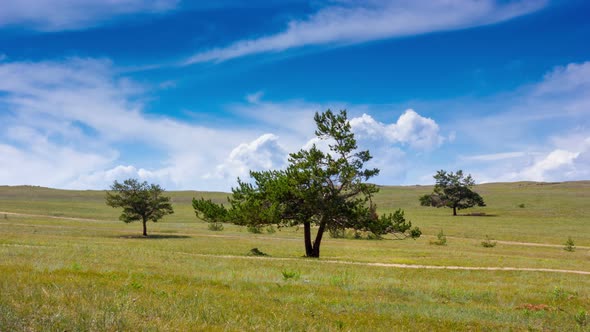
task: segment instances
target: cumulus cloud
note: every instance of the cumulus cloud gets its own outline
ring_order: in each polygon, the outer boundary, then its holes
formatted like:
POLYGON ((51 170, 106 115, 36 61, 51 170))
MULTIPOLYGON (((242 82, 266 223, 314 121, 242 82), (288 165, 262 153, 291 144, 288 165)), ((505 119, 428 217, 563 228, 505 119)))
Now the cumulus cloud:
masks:
POLYGON ((208 175, 211 177, 217 177, 227 179, 234 179, 238 177, 244 178, 248 176, 250 170, 257 171, 261 170, 278 169, 282 168, 286 165, 287 151, 278 143, 279 137, 273 134, 265 134, 250 142, 241 144, 234 148, 224 162, 217 166, 214 174, 208 175))
POLYGON ((527 180, 544 181, 549 179, 549 174, 559 171, 562 175, 562 179, 564 174, 567 179, 567 173, 572 173, 575 159, 580 155, 580 153, 557 149, 557 150, 552 151, 541 159, 517 174, 518 177, 527 180))
POLYGON ((379 141, 380 140, 385 140, 393 144, 398 143, 406 144, 415 149, 426 150, 430 150, 440 145, 444 141, 443 137, 439 135, 439 127, 433 119, 423 117, 411 109, 407 109, 399 118, 396 123, 386 124, 377 121, 369 115, 363 114, 361 117, 353 118, 350 122, 354 132, 362 139, 379 141))
POLYGON ((287 49, 309 45, 337 45, 358 43, 375 40, 466 28, 496 23, 529 13, 544 7, 546 1, 538 0, 503 2, 492 0, 478 1, 474 0, 432 1, 421 0, 403 1, 384 0, 382 1, 365 1, 361 2, 345 1, 335 2, 304 19, 290 21, 283 32, 258 38, 238 41, 225 47, 216 48, 195 54, 187 60, 185 64, 213 61, 221 61, 257 53, 283 51, 287 49))
POLYGON ((22 25, 32 29, 46 31, 56 31, 90 27, 117 16, 131 14, 164 12, 174 8, 180 0, 158 0, 154 1, 144 0, 119 0, 115 1, 109 0, 21 0, 17 1, 1 1, 0 26, 11 25, 22 25))

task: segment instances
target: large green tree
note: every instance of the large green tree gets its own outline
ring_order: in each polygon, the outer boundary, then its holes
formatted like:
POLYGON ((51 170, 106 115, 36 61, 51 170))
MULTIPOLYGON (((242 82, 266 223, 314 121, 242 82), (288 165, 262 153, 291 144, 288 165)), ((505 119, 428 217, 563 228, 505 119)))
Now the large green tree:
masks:
POLYGON ((162 195, 164 191, 159 185, 144 182, 140 183, 137 179, 128 179, 121 183, 115 181, 111 188, 111 192, 106 192, 106 204, 114 208, 122 207, 123 211, 119 218, 126 223, 137 221, 143 222, 143 236, 147 236, 147 223, 149 220, 156 222, 165 216, 174 212, 170 202, 170 198, 162 195))
POLYGON ((465 177, 462 170, 458 170, 456 173, 440 170, 434 177, 436 181, 433 193, 420 197, 420 202, 422 206, 444 207, 452 208, 454 217, 457 215, 457 209, 464 209, 476 206, 485 206, 484 200, 478 193, 473 191, 472 187, 476 184, 470 174, 465 177))
POLYGON ((394 213, 378 216, 372 198, 378 190, 377 186, 365 182, 379 173, 379 169, 365 169, 364 164, 372 158, 369 151, 357 151, 357 144, 345 111, 334 113, 329 110, 323 113, 316 113, 314 119, 317 125, 316 136, 329 142, 329 151, 323 151, 315 146, 290 154, 288 167, 284 170, 274 170, 250 172, 251 181, 238 180, 238 186, 232 190, 228 208, 204 199, 193 199, 193 206, 198 217, 211 222, 232 222, 239 225, 260 226, 267 225, 288 226, 303 225, 305 251, 307 257, 319 257, 321 241, 326 230, 343 229, 371 232, 378 236, 393 234, 398 238, 419 237, 421 233, 417 227, 412 228, 411 222, 405 220, 403 211, 399 210, 394 213), (318 228, 312 239, 312 225, 318 228))

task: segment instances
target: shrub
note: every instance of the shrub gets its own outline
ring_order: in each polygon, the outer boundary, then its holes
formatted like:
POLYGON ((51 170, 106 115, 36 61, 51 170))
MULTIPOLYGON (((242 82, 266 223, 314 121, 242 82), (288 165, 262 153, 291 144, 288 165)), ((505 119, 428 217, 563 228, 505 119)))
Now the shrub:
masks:
POLYGON ((208 226, 208 229, 212 231, 222 231, 224 228, 223 224, 220 222, 210 222, 208 226))
POLYGON ((371 232, 367 234, 367 239, 370 240, 381 240, 382 238, 382 237, 374 233, 371 232))
POLYGON ((565 245, 563 249, 569 252, 571 252, 575 251, 575 245, 573 239, 570 237, 568 237, 568 239, 565 243, 565 245))
POLYGON ((588 314, 585 310, 581 309, 574 315, 574 319, 579 326, 582 327, 586 326, 590 320, 590 318, 588 314))
POLYGON ((298 280, 300 277, 300 272, 298 271, 283 270, 282 273, 283 279, 286 280, 292 279, 294 280, 298 280))
POLYGON ((345 238, 346 236, 346 229, 338 227, 333 227, 335 228, 329 228, 329 234, 331 238, 345 238))
POLYGON ((250 256, 267 256, 269 255, 261 251, 257 248, 252 248, 249 253, 250 256))
POLYGON ((261 225, 257 225, 251 224, 252 225, 248 225, 247 228, 248 232, 256 234, 258 234, 262 233, 262 227, 261 225))
POLYGON ((436 241, 432 241, 429 243, 441 246, 443 246, 447 244, 447 239, 445 233, 444 235, 442 228, 439 233, 437 235, 437 239, 436 241))
POLYGON ((266 228, 266 232, 269 234, 273 234, 276 233, 276 229, 272 226, 274 225, 270 225, 266 228))
POLYGON ((492 238, 490 238, 487 234, 486 237, 481 243, 482 246, 486 248, 491 248, 496 246, 497 242, 492 240, 494 239, 492 238))
POLYGON ((525 208, 525 204, 523 203, 522 203, 517 206, 520 208, 525 208))

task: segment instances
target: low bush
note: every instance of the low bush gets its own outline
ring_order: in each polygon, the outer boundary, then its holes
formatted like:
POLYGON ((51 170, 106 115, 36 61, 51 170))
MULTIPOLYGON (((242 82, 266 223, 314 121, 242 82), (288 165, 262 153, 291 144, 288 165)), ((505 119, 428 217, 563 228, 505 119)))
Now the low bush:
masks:
POLYGON ((437 240, 435 241, 431 241, 430 244, 439 245, 439 246, 443 246, 447 244, 447 239, 442 229, 441 229, 439 233, 437 235, 437 240))
POLYGON ((565 243, 565 245, 563 249, 569 252, 571 252, 575 251, 575 245, 573 239, 570 237, 568 237, 568 239, 565 243))
POLYGON ((481 245, 486 248, 491 248, 496 246, 497 244, 497 242, 492 239, 494 238, 490 238, 487 234, 485 238, 481 243, 481 245))
POLYGON ((269 255, 261 251, 257 248, 252 248, 249 252, 249 254, 247 255, 254 256, 267 256, 269 255))
POLYGON ((291 280, 289 279, 298 280, 300 277, 300 272, 298 271, 283 270, 282 273, 283 279, 286 280, 291 280))
POLYGON ((212 231, 223 231, 224 228, 223 223, 219 222, 210 222, 208 226, 208 229, 212 231))

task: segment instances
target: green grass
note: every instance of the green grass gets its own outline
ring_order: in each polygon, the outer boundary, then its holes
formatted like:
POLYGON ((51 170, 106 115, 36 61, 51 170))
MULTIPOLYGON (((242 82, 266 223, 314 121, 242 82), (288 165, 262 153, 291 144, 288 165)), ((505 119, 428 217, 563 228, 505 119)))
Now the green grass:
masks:
MULTIPOLYGON (((224 232, 212 232, 195 217, 189 202, 198 192, 171 192, 176 213, 163 221, 147 225, 151 238, 141 238, 141 225, 117 221, 118 211, 104 205, 104 191, 64 191, 33 187, 0 187, 0 210, 50 216, 87 218, 96 220, 74 220, 33 216, 0 215, 0 331, 131 330, 291 330, 299 331, 398 330, 448 331, 453 330, 526 330, 587 331, 589 327, 575 321, 581 311, 590 312, 590 276, 550 272, 439 270, 409 269, 369 265, 363 263, 392 263, 448 266, 545 268, 590 271, 590 203, 590 181, 557 184, 515 183, 477 186, 489 206, 460 213, 483 212, 490 216, 451 216, 451 210, 419 207, 417 197, 430 191, 430 187, 384 187, 376 199, 382 213, 403 207, 408 218, 426 234, 416 241, 325 239, 320 260, 303 258, 302 229, 281 229, 274 233, 253 234, 235 225, 225 225, 224 232), (448 237, 447 246, 430 245, 441 228, 448 237), (557 245, 548 247, 506 244, 500 241, 520 241, 557 245), (576 252, 567 252, 561 248, 570 235, 576 244, 576 252), (487 234, 499 243, 494 248, 485 248, 480 244, 487 234), (252 247, 270 255, 263 257, 250 255, 252 247)), ((203 193, 222 203, 226 193, 203 193)))

